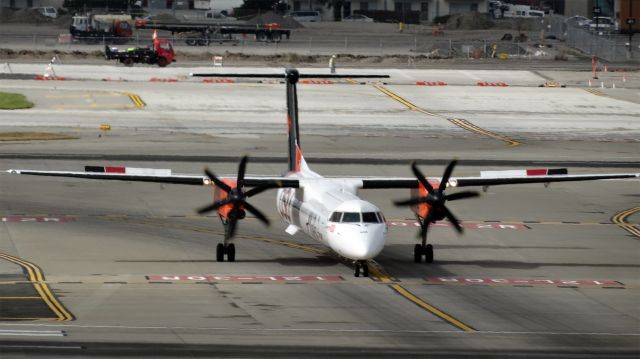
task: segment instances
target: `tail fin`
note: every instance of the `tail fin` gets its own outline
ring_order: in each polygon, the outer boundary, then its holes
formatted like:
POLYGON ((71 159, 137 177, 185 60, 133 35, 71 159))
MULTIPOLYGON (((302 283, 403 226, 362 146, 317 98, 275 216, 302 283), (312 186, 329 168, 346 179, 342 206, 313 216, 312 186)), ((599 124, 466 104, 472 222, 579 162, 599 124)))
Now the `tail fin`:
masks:
POLYGON ((286 69, 286 78, 287 82, 286 86, 287 104, 288 142, 288 170, 291 172, 300 172, 303 158, 300 146, 300 142, 298 118, 297 83, 299 79, 299 72, 295 69, 286 69))

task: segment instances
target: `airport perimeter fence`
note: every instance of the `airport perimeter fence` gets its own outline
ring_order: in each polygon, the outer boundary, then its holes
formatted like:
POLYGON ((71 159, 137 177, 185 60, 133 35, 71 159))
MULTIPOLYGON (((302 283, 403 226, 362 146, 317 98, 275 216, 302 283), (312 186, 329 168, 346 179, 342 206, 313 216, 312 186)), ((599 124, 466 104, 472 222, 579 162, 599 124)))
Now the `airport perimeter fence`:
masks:
POLYGON ((565 45, 578 50, 588 56, 593 56, 611 62, 636 61, 640 61, 640 36, 634 35, 630 44, 628 35, 618 33, 615 29, 604 29, 598 32, 589 29, 588 25, 580 27, 577 23, 569 18, 558 15, 545 17, 546 29, 547 34, 564 41, 565 45))

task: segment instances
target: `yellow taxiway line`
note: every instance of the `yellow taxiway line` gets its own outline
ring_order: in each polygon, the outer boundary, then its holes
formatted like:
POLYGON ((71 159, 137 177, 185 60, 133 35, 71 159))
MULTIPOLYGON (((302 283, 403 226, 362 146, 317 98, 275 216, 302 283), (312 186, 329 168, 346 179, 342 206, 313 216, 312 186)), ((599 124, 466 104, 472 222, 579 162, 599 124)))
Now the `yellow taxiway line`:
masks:
POLYGON ((132 93, 126 93, 126 94, 131 100, 138 109, 141 109, 145 107, 147 105, 146 104, 141 98, 139 95, 132 93))
POLYGON ((637 225, 629 223, 626 220, 627 218, 635 213, 640 212, 640 207, 635 207, 620 212, 614 215, 611 220, 615 224, 636 237, 640 238, 640 229, 637 225))
MULTIPOLYGON (((38 266, 30 262, 4 253, 0 253, 0 259, 4 259, 20 266, 27 272, 29 281, 40 296, 40 297, 56 315, 58 320, 63 321, 69 321, 74 319, 73 315, 69 313, 53 294, 45 281, 44 276, 38 266)), ((46 318, 37 318, 41 320, 46 318)))
POLYGON ((442 118, 459 127, 471 132, 505 142, 511 147, 514 147, 522 144, 522 143, 507 137, 479 127, 466 120, 457 118, 451 118, 425 110, 404 99, 381 85, 377 84, 374 87, 389 97, 401 103, 410 109, 430 116, 442 118))

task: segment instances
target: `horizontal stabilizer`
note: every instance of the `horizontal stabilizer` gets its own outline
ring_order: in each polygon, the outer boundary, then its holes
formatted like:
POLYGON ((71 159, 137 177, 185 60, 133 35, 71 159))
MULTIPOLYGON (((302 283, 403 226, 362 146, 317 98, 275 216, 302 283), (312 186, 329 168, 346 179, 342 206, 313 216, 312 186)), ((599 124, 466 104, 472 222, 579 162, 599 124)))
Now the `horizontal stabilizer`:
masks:
MULTIPOLYGON (((226 77, 249 78, 285 78, 287 77, 286 73, 264 73, 260 74, 256 73, 221 73, 218 72, 214 73, 191 73, 191 77, 226 77)), ((300 73, 299 78, 373 78, 389 78, 389 75, 379 74, 325 74, 327 73, 319 74, 306 74, 300 73)))

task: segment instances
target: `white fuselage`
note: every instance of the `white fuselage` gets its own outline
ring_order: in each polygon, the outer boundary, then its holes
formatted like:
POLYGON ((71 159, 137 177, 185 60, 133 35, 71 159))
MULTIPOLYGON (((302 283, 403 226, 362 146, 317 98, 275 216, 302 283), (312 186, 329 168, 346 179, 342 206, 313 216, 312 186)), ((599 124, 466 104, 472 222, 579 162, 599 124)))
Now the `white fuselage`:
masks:
POLYGON ((334 180, 325 178, 305 167, 301 172, 291 174, 290 177, 299 179, 299 188, 284 188, 279 190, 277 196, 277 210, 284 221, 290 225, 286 232, 294 234, 297 230, 301 230, 311 237, 327 246, 342 256, 354 260, 366 260, 375 257, 383 248, 386 242, 387 226, 379 209, 374 205, 361 199, 356 195, 357 189, 357 183, 343 180, 334 180))

